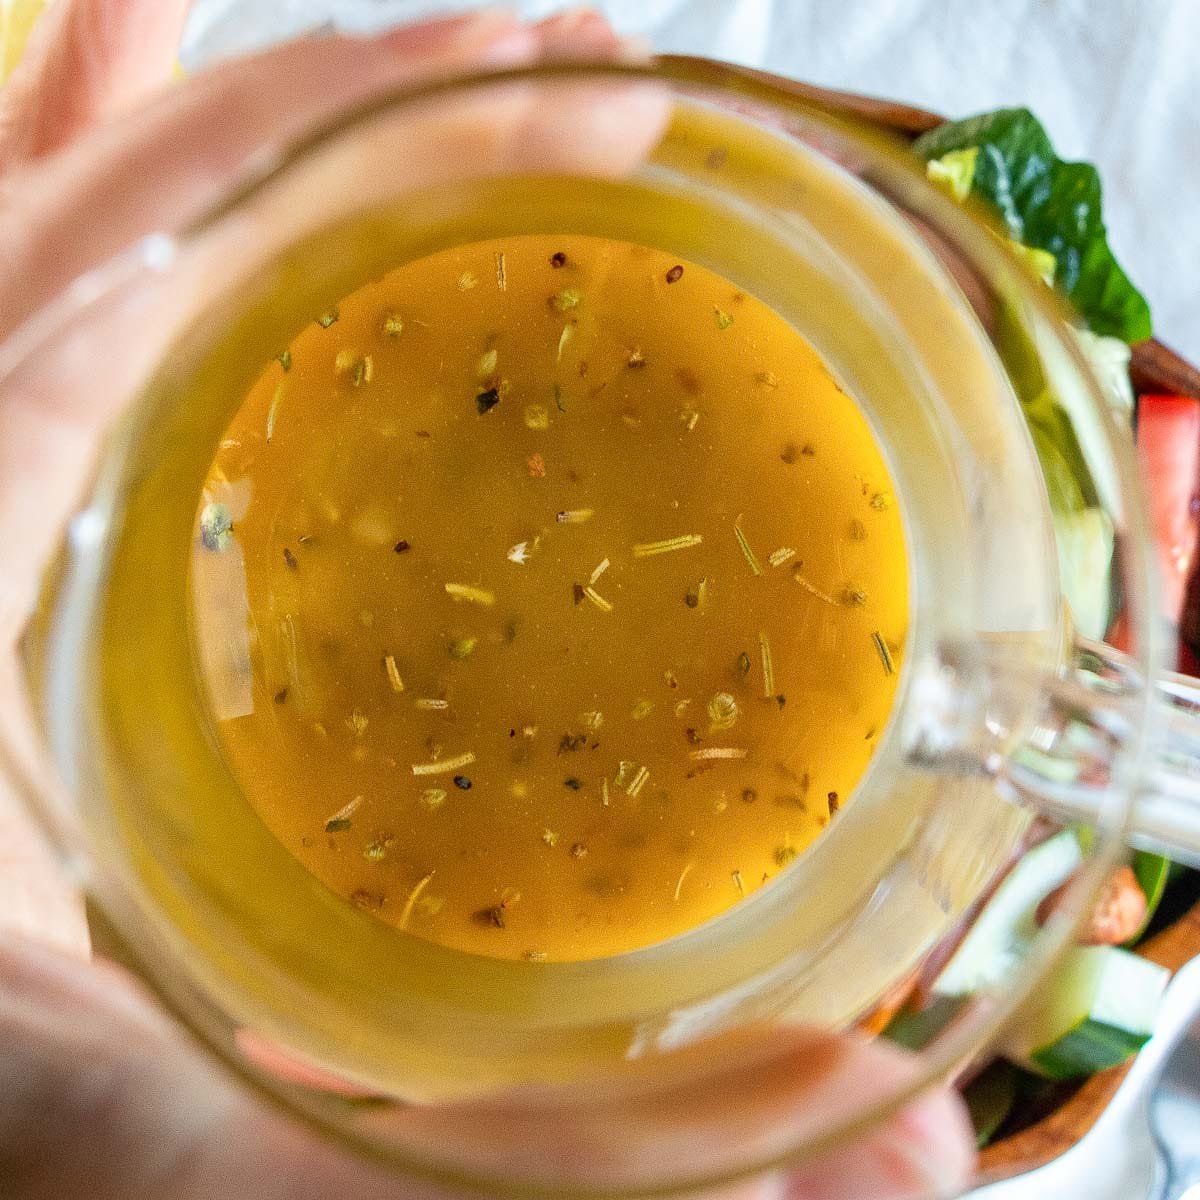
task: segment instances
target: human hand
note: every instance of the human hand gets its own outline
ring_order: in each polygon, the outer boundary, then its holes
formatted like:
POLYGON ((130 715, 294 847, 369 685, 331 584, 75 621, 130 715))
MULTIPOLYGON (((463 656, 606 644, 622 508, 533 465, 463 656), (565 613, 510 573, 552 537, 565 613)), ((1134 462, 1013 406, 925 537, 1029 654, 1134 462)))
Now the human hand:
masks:
MULTIPOLYGON (((0 246, 0 342, 77 276, 156 228, 203 204, 220 174, 253 153, 281 109, 301 128, 360 94, 470 67, 525 64, 550 54, 613 56, 622 48, 603 21, 580 13, 530 27, 496 14, 424 25, 371 41, 331 38, 294 44, 257 58, 228 64, 155 96, 172 67, 186 0, 58 0, 18 77, 0 100, 0 246)), ((229 1200, 233 1197, 433 1200, 445 1194, 360 1159, 280 1114, 217 1069, 120 968, 89 959, 82 905, 0 777, 0 1193, 11 1200, 85 1195, 91 1200, 229 1200)), ((122 391, 69 386, 79 365, 42 361, 27 387, 11 390, 0 406, 0 543, 6 548, 0 586, 0 722, 10 718, 19 697, 15 642, 50 554, 122 391)), ((929 1095, 854 1146, 721 1194, 723 1199, 876 1200, 954 1191, 970 1169, 969 1139, 961 1110, 948 1092, 929 1095)), ((797 1033, 790 1056, 779 1054, 773 1078, 713 1080, 712 1096, 739 1096, 735 1121, 704 1096, 680 1099, 733 1138, 770 1126, 794 1127, 835 1098, 887 1090, 915 1075, 915 1064, 892 1046, 797 1033)), ((668 1172, 674 1155, 691 1167, 706 1160, 710 1147, 656 1141, 654 1114, 632 1115, 626 1154, 654 1153, 668 1172)), ((588 1136, 566 1115, 555 1144, 588 1146, 588 1136)), ((104 347, 91 346, 89 365, 104 357, 104 347)))

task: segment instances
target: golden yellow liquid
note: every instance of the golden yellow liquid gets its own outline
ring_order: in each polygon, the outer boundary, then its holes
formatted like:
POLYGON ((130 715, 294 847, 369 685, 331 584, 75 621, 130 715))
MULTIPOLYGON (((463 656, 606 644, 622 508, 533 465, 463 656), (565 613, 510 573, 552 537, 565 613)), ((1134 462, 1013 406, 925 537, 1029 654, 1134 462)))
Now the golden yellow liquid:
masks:
POLYGON ((692 929, 755 893, 803 851, 850 798, 889 716, 908 618, 906 550, 890 478, 867 421, 798 333, 772 310, 710 271, 642 246, 581 236, 534 235, 465 246, 410 263, 342 301, 266 368, 228 430, 206 485, 193 564, 194 623, 224 754, 248 798, 277 837, 329 888, 404 931, 463 951, 533 961, 595 958, 650 945, 692 929))

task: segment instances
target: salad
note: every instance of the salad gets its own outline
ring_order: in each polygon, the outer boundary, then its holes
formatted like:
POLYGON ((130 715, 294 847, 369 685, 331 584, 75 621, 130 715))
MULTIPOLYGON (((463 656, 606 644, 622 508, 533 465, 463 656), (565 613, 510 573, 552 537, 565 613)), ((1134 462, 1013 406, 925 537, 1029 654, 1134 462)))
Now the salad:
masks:
MULTIPOLYGON (((995 216, 994 230, 1034 274, 1069 298, 1080 322, 1073 331, 1102 384, 1114 413, 1134 438, 1148 487, 1163 588, 1164 617, 1175 632, 1179 670, 1200 674, 1193 647, 1200 638, 1200 602, 1189 603, 1200 513, 1200 400, 1189 396, 1135 395, 1130 376, 1131 346, 1153 336, 1149 305, 1117 261, 1107 241, 1099 176, 1091 164, 1062 161, 1035 115, 1015 107, 942 124, 913 143, 931 179, 962 203, 971 198, 995 216)), ((1169 972, 1137 953, 1144 940, 1179 916, 1200 894, 1200 876, 1151 853, 1136 852, 1128 865, 1114 869, 1083 930, 1037 998, 1001 1045, 999 1058, 960 1083, 981 1147, 1022 1127, 1057 1105, 1082 1078, 1119 1065, 1136 1053, 1151 1035, 1169 972)), ((1090 831, 1040 820, 992 891, 930 962, 863 1022, 868 1029, 909 1046, 921 1046, 952 1018, 966 997, 1002 982, 1019 948, 1049 919, 1085 854, 1090 831)), ((1114 535, 1062 400, 1047 385, 1031 354, 1013 379, 1045 474, 1055 529, 1063 590, 1078 631, 1122 648, 1127 635, 1114 601, 1112 578, 1114 535)))

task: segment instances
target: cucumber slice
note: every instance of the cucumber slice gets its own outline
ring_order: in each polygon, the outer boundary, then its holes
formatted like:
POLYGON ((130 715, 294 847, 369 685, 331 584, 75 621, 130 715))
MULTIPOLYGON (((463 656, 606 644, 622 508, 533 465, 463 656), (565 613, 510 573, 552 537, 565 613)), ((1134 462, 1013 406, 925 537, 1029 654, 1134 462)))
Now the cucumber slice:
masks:
POLYGON ((1115 543, 1113 525, 1107 513, 1101 508, 1088 508, 1082 511, 1055 515, 1053 519, 1060 569, 1061 585, 1077 629, 1086 637, 1103 638, 1110 622, 1112 563, 1115 543))
POLYGON ((1170 971, 1115 946, 1073 947, 1019 1017, 1001 1050, 1010 1061, 1046 1078, 1061 1080, 1087 1075, 1120 1064, 1137 1052, 1150 1038, 1170 971))
POLYGON ((1074 830, 1065 830, 1033 848, 1014 865, 934 984, 933 992, 945 996, 968 995, 1001 984, 1024 958, 1039 932, 1035 911, 1042 900, 1069 877, 1082 861, 1084 855, 1074 830))

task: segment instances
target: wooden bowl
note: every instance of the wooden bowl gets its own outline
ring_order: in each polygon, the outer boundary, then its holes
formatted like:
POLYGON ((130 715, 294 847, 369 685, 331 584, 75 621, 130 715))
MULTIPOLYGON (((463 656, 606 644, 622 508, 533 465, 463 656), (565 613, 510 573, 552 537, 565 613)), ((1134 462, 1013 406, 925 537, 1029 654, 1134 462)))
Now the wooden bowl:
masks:
MULTIPOLYGON (((1070 1148, 1092 1127, 1113 1096, 1129 1068, 1128 1064, 1092 1076, 1067 1095, 1052 1111, 1022 1129, 989 1145, 981 1154, 981 1169, 993 1178, 1017 1175, 1044 1165, 1070 1148)), ((911 139, 940 124, 945 119, 921 109, 861 95, 826 90, 749 69, 743 73, 814 100, 835 111, 863 119, 911 139)), ((1158 393, 1189 395, 1200 399, 1200 371, 1157 339, 1134 346, 1131 368, 1133 384, 1137 394, 1158 393)), ((1174 971, 1200 953, 1200 901, 1138 949, 1139 954, 1174 971)))

